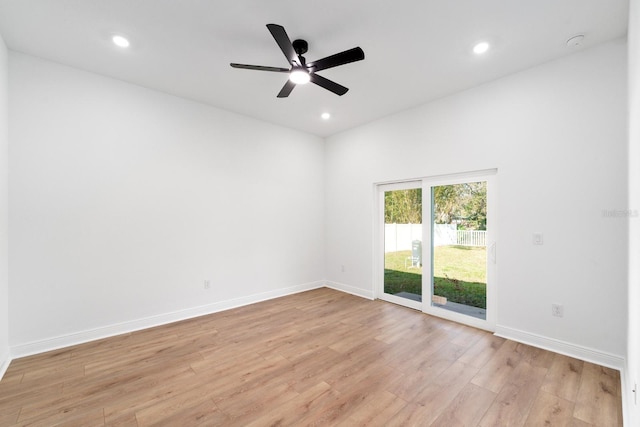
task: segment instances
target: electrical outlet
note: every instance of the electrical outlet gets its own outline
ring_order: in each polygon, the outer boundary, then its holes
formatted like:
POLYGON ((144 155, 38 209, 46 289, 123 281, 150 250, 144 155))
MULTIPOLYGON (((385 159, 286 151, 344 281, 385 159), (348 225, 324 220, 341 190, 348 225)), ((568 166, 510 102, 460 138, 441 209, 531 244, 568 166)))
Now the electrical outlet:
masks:
POLYGON ((210 280, 204 280, 204 289, 210 289, 210 280))
POLYGON ((563 305, 559 304, 552 304, 552 316, 559 317, 563 317, 563 305))

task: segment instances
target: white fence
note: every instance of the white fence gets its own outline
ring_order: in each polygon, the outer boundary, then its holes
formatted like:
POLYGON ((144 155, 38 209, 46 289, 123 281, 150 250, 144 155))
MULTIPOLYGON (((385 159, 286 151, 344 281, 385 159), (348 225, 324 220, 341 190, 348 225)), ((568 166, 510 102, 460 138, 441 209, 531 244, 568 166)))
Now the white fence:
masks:
MULTIPOLYGON (((434 246, 454 245, 467 246, 486 246, 486 231, 476 230, 456 230, 456 224, 434 224, 434 235, 433 233, 434 246)), ((422 240, 422 224, 385 224, 385 253, 412 249, 412 241, 417 240, 422 240)))
POLYGON ((480 230, 456 230, 456 237, 457 245, 466 246, 486 246, 486 231, 480 230))
POLYGON ((433 233, 433 238, 434 246, 438 246, 453 245, 457 244, 457 228, 455 224, 434 224, 433 233))

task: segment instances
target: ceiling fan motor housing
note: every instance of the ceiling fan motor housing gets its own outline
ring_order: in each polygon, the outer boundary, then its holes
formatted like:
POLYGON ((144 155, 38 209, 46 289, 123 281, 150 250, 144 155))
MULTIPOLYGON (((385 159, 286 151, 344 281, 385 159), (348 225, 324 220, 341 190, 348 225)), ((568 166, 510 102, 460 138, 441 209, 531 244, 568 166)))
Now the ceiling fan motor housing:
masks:
POLYGON ((308 50, 308 44, 305 40, 299 39, 297 39, 292 42, 292 46, 293 46, 295 52, 299 55, 305 54, 308 50))

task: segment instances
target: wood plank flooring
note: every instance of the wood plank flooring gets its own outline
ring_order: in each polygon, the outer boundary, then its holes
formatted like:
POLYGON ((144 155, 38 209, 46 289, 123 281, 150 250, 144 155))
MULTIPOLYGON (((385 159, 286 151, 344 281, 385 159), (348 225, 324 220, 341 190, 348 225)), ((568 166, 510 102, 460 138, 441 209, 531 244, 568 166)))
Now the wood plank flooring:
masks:
POLYGON ((310 425, 361 426, 593 426, 622 426, 620 379, 617 371, 496 337, 491 334, 381 301, 370 301, 329 289, 319 289, 194 319, 67 348, 13 361, 0 385, 0 426, 299 426, 310 425))

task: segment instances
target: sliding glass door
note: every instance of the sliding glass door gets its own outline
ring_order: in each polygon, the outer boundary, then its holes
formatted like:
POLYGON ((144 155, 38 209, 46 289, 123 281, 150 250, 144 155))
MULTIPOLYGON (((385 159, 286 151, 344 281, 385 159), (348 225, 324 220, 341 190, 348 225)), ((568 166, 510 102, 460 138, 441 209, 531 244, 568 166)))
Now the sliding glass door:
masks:
POLYGON ((378 242, 377 256, 378 298, 424 311, 431 314, 490 330, 494 327, 493 307, 495 272, 495 241, 492 218, 495 214, 495 170, 481 173, 465 174, 425 178, 412 182, 378 185, 378 242))
POLYGON ((422 302, 422 271, 423 267, 422 250, 423 233, 422 224, 423 207, 422 202, 422 188, 421 181, 385 186, 382 190, 382 214, 384 219, 382 232, 384 243, 383 268, 383 293, 387 300, 414 308, 420 309, 422 302))
POLYGON ((486 180, 444 185, 435 185, 430 187, 431 199, 431 221, 430 260, 431 265, 430 283, 432 293, 431 306, 486 320, 486 300, 487 268, 486 237, 487 233, 486 208, 486 180))

